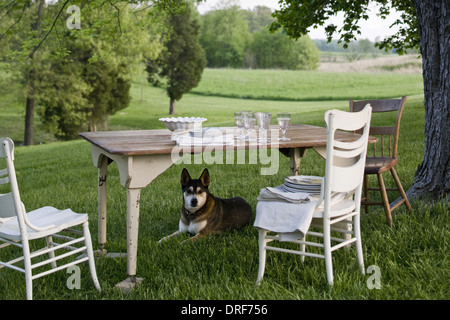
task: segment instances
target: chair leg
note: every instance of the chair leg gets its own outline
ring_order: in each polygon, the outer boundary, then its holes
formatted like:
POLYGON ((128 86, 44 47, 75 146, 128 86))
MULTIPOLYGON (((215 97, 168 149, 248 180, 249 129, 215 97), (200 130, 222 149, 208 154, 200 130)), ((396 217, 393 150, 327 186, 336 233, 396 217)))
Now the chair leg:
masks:
POLYGON ((360 214, 358 214, 353 218, 354 224, 354 234, 356 238, 357 239, 355 244, 356 246, 357 255, 358 261, 362 274, 363 275, 365 275, 364 259, 363 256, 362 243, 360 227, 360 214))
POLYGON ((32 277, 32 270, 29 245, 28 240, 23 240, 22 243, 24 258, 25 277, 26 287, 26 294, 27 300, 32 300, 33 298, 32 277))
POLYGON ((325 217, 324 220, 323 231, 324 251, 325 261, 327 278, 328 282, 329 285, 333 285, 333 280, 334 282, 333 275, 332 261, 331 248, 331 233, 329 221, 325 223, 325 217))
MULTIPOLYGON (((301 243, 303 244, 300 244, 300 251, 304 253, 305 253, 306 249, 306 247, 305 243, 301 243)), ((303 263, 305 259, 305 255, 301 255, 301 262, 303 263)), ((304 242, 306 241, 306 235, 300 240, 304 242)))
POLYGON ((265 269, 266 255, 266 247, 265 249, 266 244, 266 240, 265 238, 267 234, 267 230, 260 229, 259 232, 259 237, 258 241, 259 247, 259 266, 257 280, 257 282, 258 286, 261 282, 264 274, 265 269))
POLYGON ((91 237, 88 225, 87 221, 83 223, 83 233, 85 240, 86 249, 88 258, 89 258, 89 265, 91 276, 93 280, 95 288, 99 291, 101 291, 101 289, 97 276, 94 257, 93 250, 91 237))
POLYGON ((365 174, 364 177, 363 186, 364 190, 364 194, 365 200, 367 204, 365 204, 365 213, 369 213, 369 208, 370 208, 369 204, 368 204, 370 200, 369 191, 369 175, 365 174))
POLYGON ((381 173, 378 173, 377 176, 381 194, 383 205, 386 217, 387 222, 389 226, 392 226, 392 218, 391 213, 389 200, 387 194, 387 193, 382 175, 381 173))
MULTIPOLYGON (((48 248, 52 248, 53 246, 52 244, 53 240, 51 235, 49 236, 47 236, 46 239, 47 246, 48 248)), ((55 253, 54 251, 50 251, 48 254, 50 259, 51 259, 55 258, 55 253)), ((56 261, 51 262, 51 268, 56 268, 57 266, 56 261)))
POLYGON ((391 168, 390 170, 393 178, 395 182, 403 200, 402 202, 404 202, 406 206, 409 211, 412 211, 412 208, 409 201, 407 196, 403 188, 399 178, 394 168, 391 168))

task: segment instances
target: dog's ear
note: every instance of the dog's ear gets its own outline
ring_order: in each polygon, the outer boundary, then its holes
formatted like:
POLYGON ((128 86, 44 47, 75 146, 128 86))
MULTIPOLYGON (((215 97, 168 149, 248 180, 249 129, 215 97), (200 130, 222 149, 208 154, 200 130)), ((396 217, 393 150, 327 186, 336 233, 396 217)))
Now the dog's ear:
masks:
POLYGON ((182 171, 181 178, 180 183, 181 181, 181 186, 183 187, 187 185, 187 183, 191 180, 191 176, 189 174, 187 169, 185 167, 182 171))
POLYGON ((208 187, 210 183, 210 179, 209 172, 207 168, 205 168, 202 173, 199 179, 203 185, 207 188, 208 187))

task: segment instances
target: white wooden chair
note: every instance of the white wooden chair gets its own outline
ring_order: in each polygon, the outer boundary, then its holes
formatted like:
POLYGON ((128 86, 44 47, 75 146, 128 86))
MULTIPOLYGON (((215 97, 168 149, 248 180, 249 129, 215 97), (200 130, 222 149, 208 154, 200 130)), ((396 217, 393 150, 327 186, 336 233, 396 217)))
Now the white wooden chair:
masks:
POLYGON ((332 252, 352 243, 356 244, 357 257, 362 273, 365 274, 360 227, 360 213, 361 197, 371 115, 371 108, 368 104, 361 112, 351 113, 338 110, 330 110, 325 113, 325 120, 327 124, 327 142, 325 175, 322 183, 320 197, 313 215, 311 226, 319 228, 321 232, 308 230, 302 239, 290 241, 299 244, 299 250, 286 249, 281 246, 268 246, 271 241, 280 240, 279 234, 274 234, 269 230, 259 229, 259 267, 257 279, 258 285, 262 280, 265 270, 266 250, 271 250, 301 255, 303 262, 304 256, 316 257, 325 259, 327 279, 329 284, 333 285, 332 252), (356 141, 348 143, 336 141, 334 135, 336 130, 354 131, 363 127, 362 136, 356 141), (332 193, 345 193, 349 195, 339 202, 332 201, 332 193), (323 254, 306 252, 306 246, 312 246, 322 248, 323 254), (313 236, 323 240, 319 241, 306 241, 306 236, 313 236), (344 237, 335 237, 331 235, 332 230, 337 232, 344 237))
POLYGON ((12 140, 8 138, 0 138, 0 168, 5 163, 2 158, 6 160, 6 168, 0 170, 0 185, 4 185, 1 190, 10 191, 0 195, 0 249, 12 245, 22 248, 23 255, 8 262, 0 262, 0 268, 7 267, 25 274, 27 300, 32 300, 32 280, 89 260, 90 272, 96 288, 101 291, 96 272, 91 238, 88 225, 88 215, 75 213, 71 209, 60 210, 47 206, 27 213, 20 197, 14 166, 14 145, 12 140), (44 238, 47 245, 43 248, 30 253, 29 241, 44 238), (79 259, 57 266, 57 261, 75 254, 81 255, 79 259), (74 238, 59 234, 62 231, 68 231, 82 236, 74 238), (69 251, 55 256, 55 251, 62 249, 69 251), (82 230, 67 229, 82 224, 82 230), (51 264, 51 268, 44 268, 49 270, 42 271, 40 267, 51 264), (33 269, 39 268, 40 272, 33 275, 33 269), (53 238, 59 239, 61 243, 54 242, 53 238), (23 261, 23 268, 16 263, 23 261), (41 256, 48 253, 48 258, 41 256), (80 247, 75 245, 83 242, 80 247), (82 255, 83 251, 87 253, 82 255))

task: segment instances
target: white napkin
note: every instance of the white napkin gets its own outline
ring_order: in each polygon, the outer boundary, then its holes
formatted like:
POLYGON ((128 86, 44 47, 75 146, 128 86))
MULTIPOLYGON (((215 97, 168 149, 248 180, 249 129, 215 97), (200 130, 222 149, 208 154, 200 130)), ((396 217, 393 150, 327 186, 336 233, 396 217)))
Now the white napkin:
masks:
POLYGON ((317 203, 317 201, 312 201, 300 203, 294 203, 278 201, 258 201, 256 209, 256 216, 254 224, 254 228, 259 228, 279 233, 279 241, 290 241, 302 239, 309 229, 317 203))
MULTIPOLYGON (((279 233, 279 241, 290 241, 302 239, 309 229, 315 209, 323 210, 323 202, 319 205, 318 201, 320 197, 311 195, 307 193, 299 192, 285 192, 282 185, 276 187, 267 187, 261 190, 257 200, 256 216, 254 224, 254 228, 259 228, 279 233)), ((342 201, 351 195, 351 193, 339 192, 332 194, 331 201, 331 205, 335 205, 342 201)))
POLYGON ((203 128, 200 132, 200 130, 196 131, 183 133, 176 136, 174 138, 178 145, 183 146, 191 146, 214 145, 234 145, 234 138, 233 134, 223 134, 220 128, 203 128))
POLYGON ((310 194, 299 192, 298 193, 286 192, 281 186, 275 187, 267 187, 261 190, 257 200, 256 216, 254 224, 254 227, 272 231, 280 234, 279 241, 290 241, 303 238, 310 226, 317 203, 317 201, 310 201, 310 194))

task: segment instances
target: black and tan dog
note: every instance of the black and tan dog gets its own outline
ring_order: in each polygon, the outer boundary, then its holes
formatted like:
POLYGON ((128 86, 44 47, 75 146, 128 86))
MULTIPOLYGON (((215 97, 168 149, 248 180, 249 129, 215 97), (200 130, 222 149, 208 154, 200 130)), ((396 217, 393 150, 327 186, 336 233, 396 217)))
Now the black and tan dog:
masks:
POLYGON ((190 233, 196 235, 190 239, 194 240, 209 234, 220 234, 226 231, 242 228, 250 222, 252 215, 252 208, 244 199, 237 197, 227 199, 223 199, 215 197, 209 192, 210 178, 208 170, 204 169, 199 179, 192 179, 186 169, 183 169, 181 176, 181 184, 183 196, 183 205, 181 211, 181 217, 179 223, 179 230, 172 234, 161 239, 160 243, 171 237, 179 235, 183 233, 190 233))

